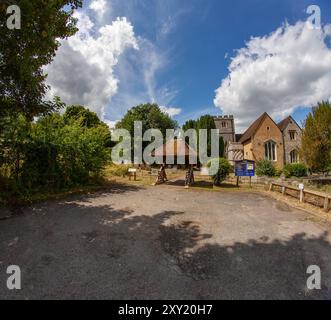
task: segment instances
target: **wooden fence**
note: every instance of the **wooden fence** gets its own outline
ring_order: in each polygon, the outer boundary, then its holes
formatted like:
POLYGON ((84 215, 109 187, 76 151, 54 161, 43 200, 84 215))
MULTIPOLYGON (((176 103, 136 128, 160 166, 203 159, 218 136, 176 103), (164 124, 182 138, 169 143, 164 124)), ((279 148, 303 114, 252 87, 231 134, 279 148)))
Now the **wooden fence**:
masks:
POLYGON ((330 208, 331 196, 330 194, 323 193, 316 191, 301 189, 296 187, 283 184, 275 182, 271 182, 270 186, 269 191, 273 191, 275 187, 279 189, 283 195, 289 195, 291 196, 299 199, 301 203, 305 203, 305 202, 321 207, 327 212, 328 212, 330 208))

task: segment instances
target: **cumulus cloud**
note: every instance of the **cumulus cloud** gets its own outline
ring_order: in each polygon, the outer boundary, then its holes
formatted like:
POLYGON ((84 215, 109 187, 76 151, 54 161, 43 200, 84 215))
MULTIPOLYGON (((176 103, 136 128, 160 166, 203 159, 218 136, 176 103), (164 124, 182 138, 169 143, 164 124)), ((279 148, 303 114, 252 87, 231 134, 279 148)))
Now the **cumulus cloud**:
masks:
POLYGON ((313 29, 309 23, 299 21, 294 25, 285 24, 272 33, 263 37, 250 38, 245 47, 237 51, 229 66, 229 74, 222 82, 220 87, 216 91, 216 96, 213 103, 226 114, 234 114, 237 122, 237 127, 241 130, 245 129, 256 118, 265 111, 277 119, 289 115, 298 107, 308 107, 323 99, 328 99, 331 95, 331 50, 327 45, 327 39, 331 34, 331 26, 327 25, 320 29, 313 29))
POLYGON ((161 106, 160 108, 162 112, 166 113, 167 114, 171 117, 174 117, 180 114, 181 114, 182 110, 180 108, 176 108, 172 107, 161 106))
MULTIPOLYGON (((134 33, 133 27, 129 21, 125 18, 118 18, 109 25, 105 25, 95 31, 95 25, 84 11, 76 12, 79 31, 76 35, 63 42, 54 61, 46 70, 48 74, 48 83, 51 87, 49 96, 60 95, 63 101, 69 104, 82 104, 90 107, 90 109, 103 116, 105 107, 117 92, 119 80, 114 73, 114 69, 118 62, 121 55, 129 48, 138 49, 137 40, 134 33)), ((97 2, 100 3, 103 1, 95 1, 90 4, 97 2)))
POLYGON ((95 12, 97 14, 98 18, 102 18, 106 12, 109 8, 107 5, 106 0, 92 0, 89 6, 89 8, 95 12))

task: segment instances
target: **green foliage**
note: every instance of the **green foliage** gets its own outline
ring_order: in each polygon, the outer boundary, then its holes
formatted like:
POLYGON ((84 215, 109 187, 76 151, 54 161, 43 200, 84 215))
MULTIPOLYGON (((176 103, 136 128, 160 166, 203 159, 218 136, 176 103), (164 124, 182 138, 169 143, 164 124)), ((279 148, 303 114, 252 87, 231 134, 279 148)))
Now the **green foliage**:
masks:
POLYGON ((190 120, 186 121, 182 128, 184 132, 190 129, 197 129, 197 121, 193 120, 190 120))
POLYGON ((259 176, 267 176, 272 177, 276 175, 276 169, 274 165, 270 160, 264 159, 257 162, 256 163, 256 174, 259 176))
POLYGON ((119 177, 123 177, 127 175, 128 175, 128 169, 132 167, 132 165, 119 165, 113 164, 109 166, 108 166, 105 171, 106 171, 106 174, 111 177, 114 176, 119 177))
MULTIPOLYGON (((207 145, 207 151, 210 156, 211 152, 211 131, 212 129, 216 129, 216 125, 214 119, 214 117, 210 115, 203 115, 205 116, 201 116, 198 120, 188 120, 183 126, 183 131, 187 131, 189 129, 196 129, 198 134, 200 129, 204 129, 208 130, 207 145)), ((225 153, 225 144, 222 136, 219 139, 219 157, 224 157, 225 153)), ((198 135, 198 146, 199 144, 199 133, 198 135)))
POLYGON ((216 129, 216 125, 214 119, 214 117, 210 115, 203 115, 205 116, 201 116, 197 121, 197 126, 196 126, 198 130, 201 129, 206 129, 210 130, 212 129, 216 129))
POLYGON ((27 120, 25 116, 19 114, 14 117, 10 117, 0 118, 0 168, 2 173, 3 171, 3 176, 14 179, 17 184, 20 172, 20 164, 22 160, 22 156, 26 151, 30 142, 31 138, 31 122, 27 120))
POLYGON ((92 112, 88 109, 82 106, 78 105, 68 106, 65 112, 63 117, 65 122, 69 123, 73 120, 80 121, 82 126, 85 126, 89 128, 102 124, 96 113, 92 112))
POLYGON ((284 171, 281 169, 275 168, 275 172, 274 176, 276 177, 280 177, 283 173, 284 171))
POLYGON ((220 157, 224 157, 225 155, 225 145, 223 137, 220 137, 219 140, 219 153, 220 157))
POLYGON ((21 114, 17 117, 6 117, 2 119, 0 136, 1 164, 1 173, 3 177, 7 177, 19 192, 28 193, 38 188, 59 189, 70 186, 86 184, 92 178, 98 177, 110 158, 110 148, 106 145, 110 139, 110 132, 107 126, 99 120, 99 124, 87 126, 80 119, 70 118, 54 113, 40 118, 36 123, 32 123, 21 114))
POLYGON ((302 177, 307 176, 307 168, 304 164, 300 163, 297 163, 293 164, 288 164, 285 166, 283 171, 285 175, 287 178, 294 177, 302 177))
POLYGON ((0 3, 0 117, 9 113, 14 114, 18 112, 23 113, 30 119, 34 116, 46 111, 53 105, 42 101, 48 89, 45 82, 46 76, 42 68, 49 64, 53 59, 57 50, 60 45, 60 39, 65 39, 73 35, 77 31, 76 24, 76 19, 73 18, 74 11, 82 5, 82 0, 21 0, 16 3, 20 6, 22 17, 22 24, 20 30, 9 30, 6 26, 7 17, 6 12, 7 7, 16 2, 8 0, 0 3))
POLYGON ((331 104, 328 102, 322 102, 313 108, 311 113, 306 118, 303 132, 301 156, 312 170, 318 172, 327 172, 331 164, 331 104))
POLYGON ((231 166, 228 160, 223 158, 215 158, 217 159, 212 159, 207 165, 207 166, 212 177, 215 186, 220 186, 221 184, 226 178, 229 174, 231 169, 231 166))
MULTIPOLYGON (((208 115, 203 115, 205 116, 201 116, 197 121, 196 128, 198 131, 202 129, 206 129, 208 133, 207 140, 207 151, 208 155, 211 155, 211 130, 216 128, 215 122, 212 116, 208 115)), ((198 134, 198 147, 199 145, 200 137, 198 134)))
MULTIPOLYGON (((142 134, 144 135, 145 132, 150 129, 160 129, 165 141, 166 135, 166 129, 177 129, 178 125, 169 115, 161 111, 161 110, 157 104, 143 104, 132 108, 127 112, 121 121, 116 124, 116 129, 124 129, 128 130, 132 138, 132 157, 134 152, 134 122, 142 121, 142 134)), ((142 142, 143 150, 148 146, 149 142, 142 142)))
POLYGON ((143 105, 139 105, 129 110, 120 122, 117 123, 116 128, 127 129, 133 137, 134 133, 134 122, 138 121, 142 121, 142 129, 143 133, 149 129, 159 129, 162 133, 165 138, 166 134, 166 129, 175 129, 178 127, 177 122, 171 119, 166 113, 162 112, 157 104, 145 104, 143 105))

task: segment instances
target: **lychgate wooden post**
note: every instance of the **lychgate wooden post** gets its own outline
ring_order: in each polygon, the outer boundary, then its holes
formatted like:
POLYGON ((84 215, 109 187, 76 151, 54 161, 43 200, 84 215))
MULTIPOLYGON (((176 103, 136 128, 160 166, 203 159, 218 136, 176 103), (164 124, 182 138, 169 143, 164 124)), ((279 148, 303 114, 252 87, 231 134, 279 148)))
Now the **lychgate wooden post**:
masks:
POLYGON ((193 166, 190 166, 190 167, 186 174, 185 183, 185 187, 189 187, 193 185, 194 183, 194 175, 193 166))
POLYGON ((165 172, 165 164, 172 164, 170 165, 178 164, 182 164, 189 168, 186 174, 185 181, 185 188, 194 184, 194 180, 193 165, 196 164, 197 152, 188 145, 184 139, 178 138, 173 138, 168 141, 163 145, 156 149, 153 153, 154 156, 163 158, 164 164, 159 173, 158 180, 156 184, 164 183, 167 179, 165 172), (168 158, 173 162, 169 163, 168 158))

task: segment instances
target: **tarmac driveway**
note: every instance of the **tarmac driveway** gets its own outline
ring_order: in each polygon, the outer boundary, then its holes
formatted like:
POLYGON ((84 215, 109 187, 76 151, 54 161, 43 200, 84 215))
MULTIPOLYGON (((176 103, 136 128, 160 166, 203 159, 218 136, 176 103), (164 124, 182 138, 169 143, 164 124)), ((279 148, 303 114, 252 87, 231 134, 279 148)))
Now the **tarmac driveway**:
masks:
POLYGON ((0 298, 29 299, 271 299, 331 299, 331 227, 316 222, 306 213, 257 193, 198 191, 166 186, 152 188, 116 187, 109 191, 87 196, 73 196, 64 200, 46 202, 24 210, 22 214, 0 221, 0 298), (22 291, 9 291, 6 286, 6 268, 10 265, 19 265, 22 271, 22 291), (322 289, 313 291, 307 290, 307 268, 311 265, 318 265, 322 271, 322 289))

